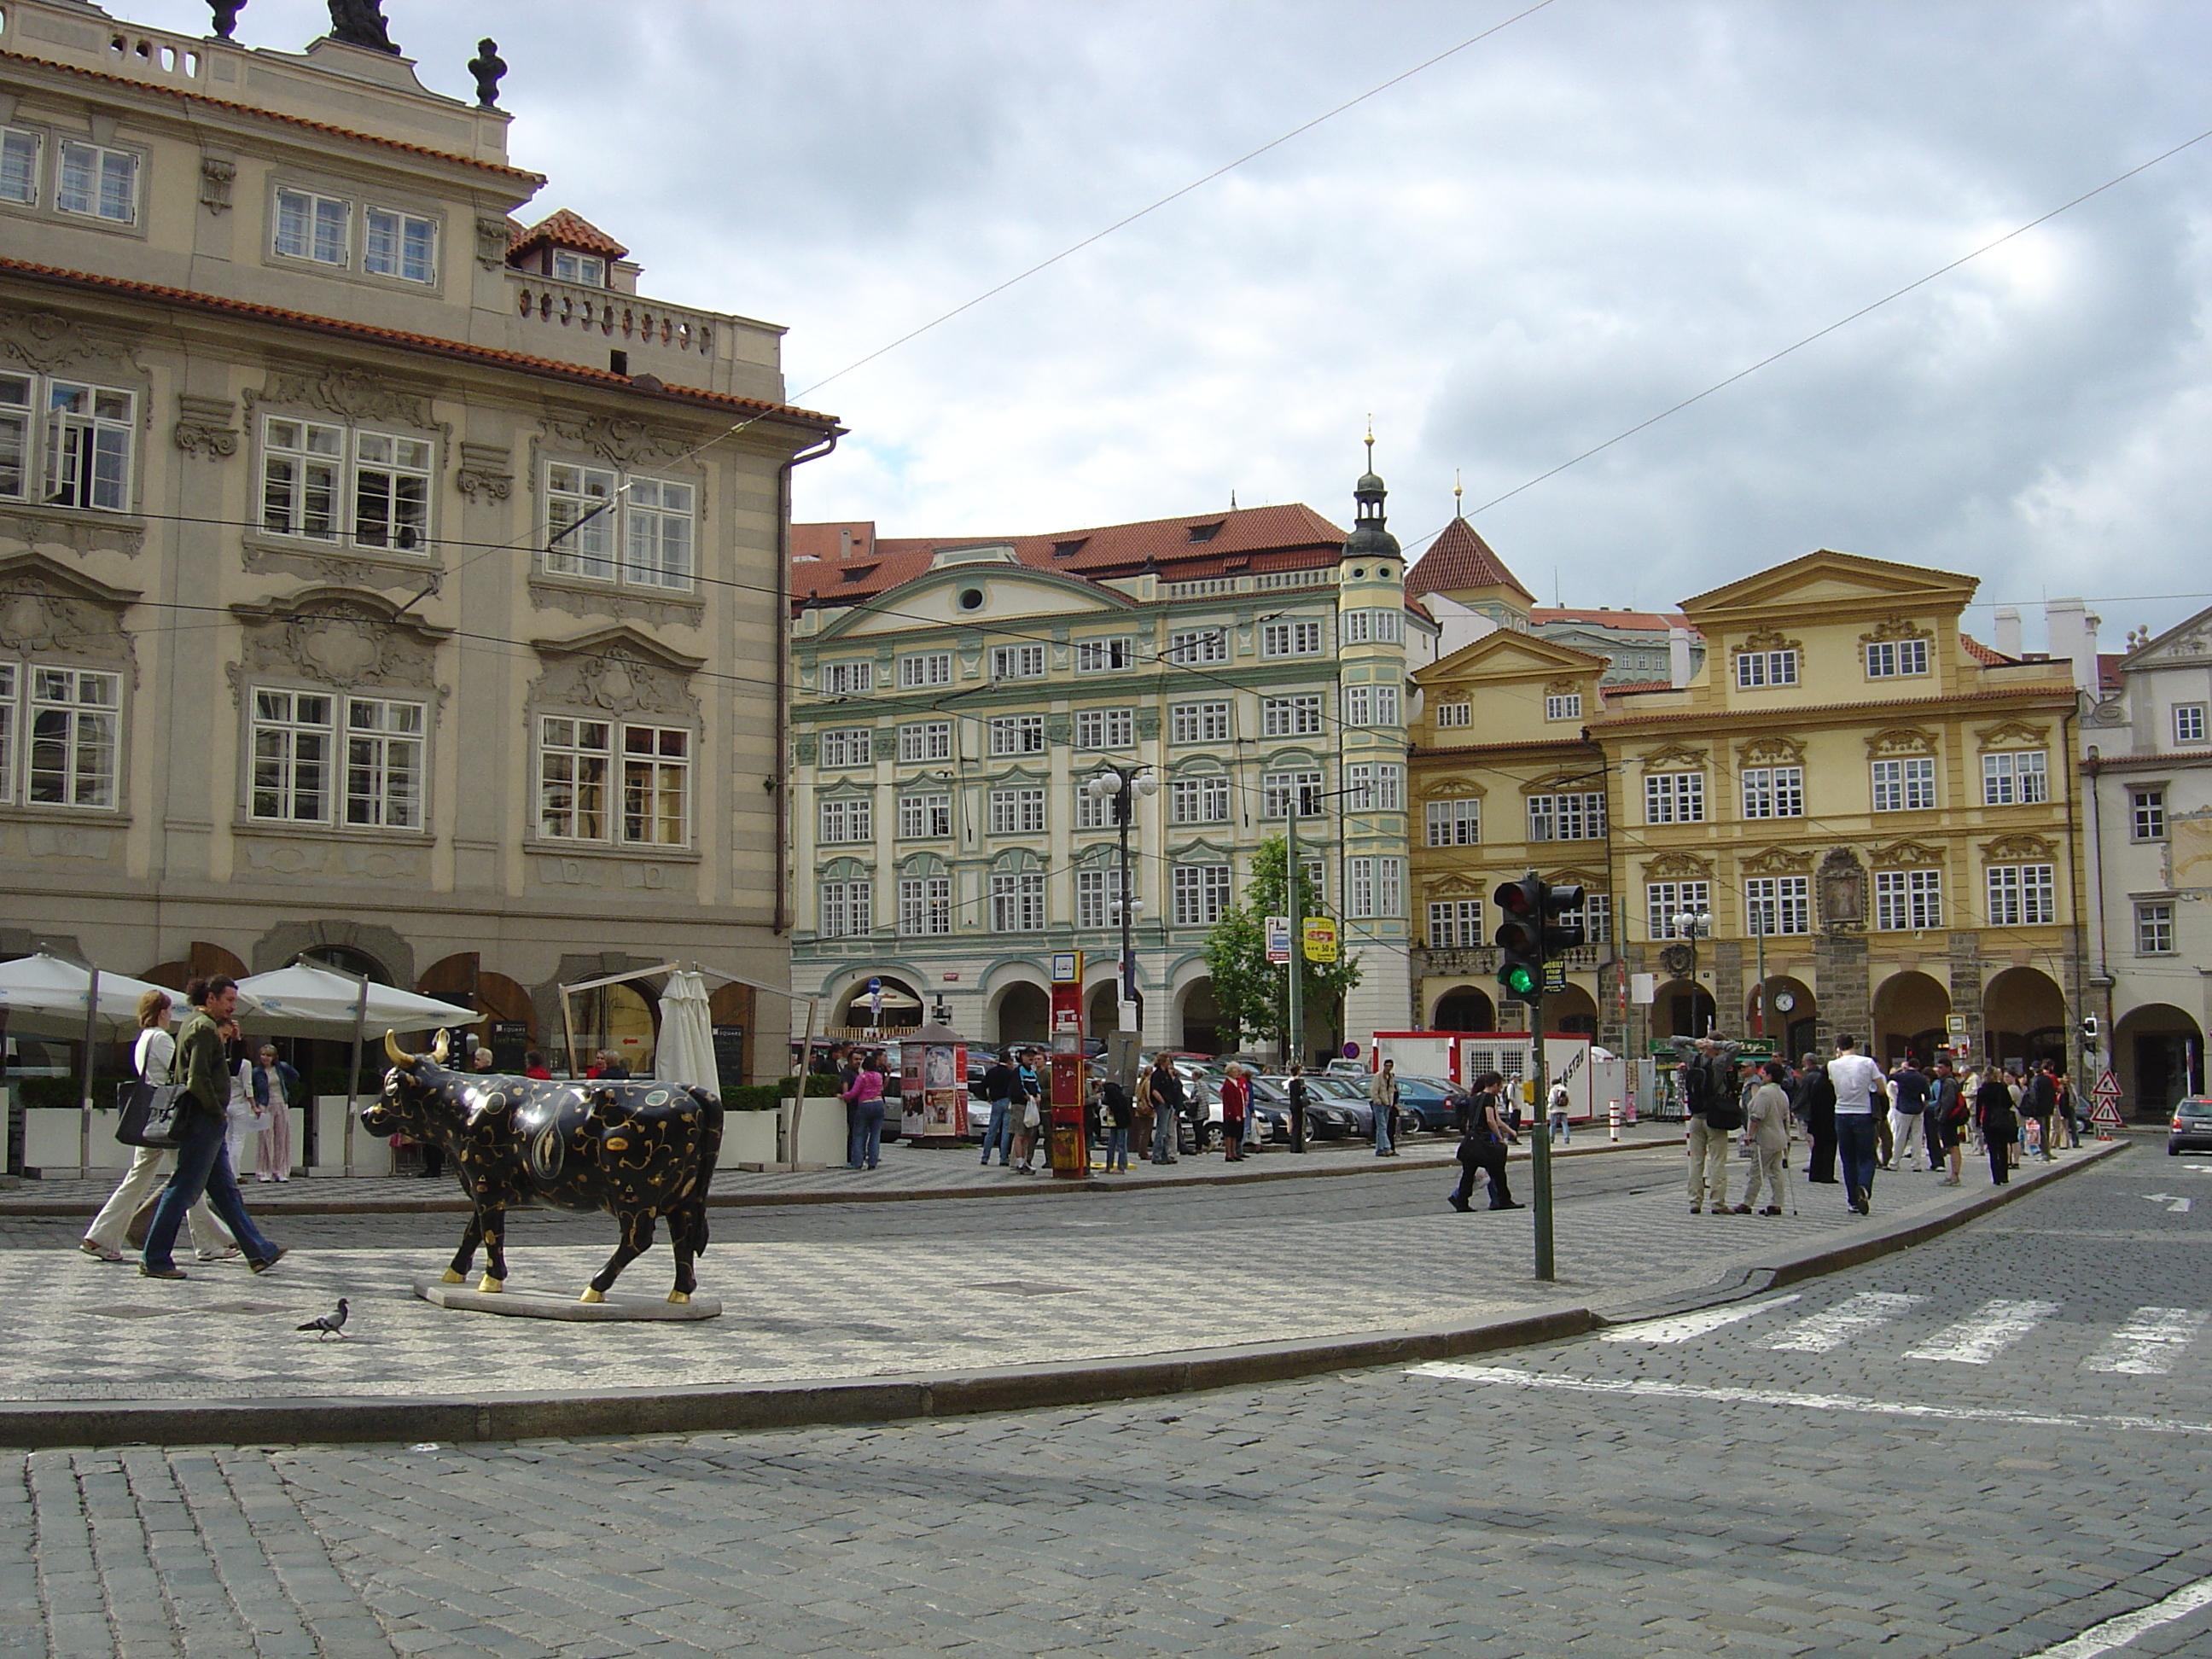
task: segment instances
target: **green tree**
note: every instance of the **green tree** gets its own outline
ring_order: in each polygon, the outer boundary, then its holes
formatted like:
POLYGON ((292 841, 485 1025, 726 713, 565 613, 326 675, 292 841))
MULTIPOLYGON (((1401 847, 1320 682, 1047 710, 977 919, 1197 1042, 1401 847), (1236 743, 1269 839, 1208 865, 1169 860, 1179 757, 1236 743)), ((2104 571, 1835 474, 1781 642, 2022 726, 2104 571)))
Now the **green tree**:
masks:
MULTIPOLYGON (((1252 876, 1240 903, 1228 909, 1209 934, 1206 951, 1213 993, 1224 1036, 1233 1046, 1249 1037, 1280 1044, 1286 1017, 1285 969, 1267 962, 1265 918, 1288 915, 1285 840, 1276 836, 1262 842, 1255 854, 1252 876)), ((1308 1037, 1323 1026, 1334 1030, 1342 997, 1361 981, 1360 967, 1347 951, 1332 965, 1307 962, 1294 947, 1294 961, 1303 971, 1301 988, 1308 1037)), ((1332 914, 1303 866, 1297 873, 1302 916, 1332 914)))

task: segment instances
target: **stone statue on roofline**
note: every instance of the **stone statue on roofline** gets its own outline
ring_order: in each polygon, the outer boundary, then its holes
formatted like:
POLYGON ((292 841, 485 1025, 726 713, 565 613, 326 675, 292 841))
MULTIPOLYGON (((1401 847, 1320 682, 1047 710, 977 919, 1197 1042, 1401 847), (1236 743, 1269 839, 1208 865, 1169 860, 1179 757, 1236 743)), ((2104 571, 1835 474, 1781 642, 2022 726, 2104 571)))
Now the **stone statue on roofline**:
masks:
POLYGON ((495 109, 500 81, 507 72, 508 65, 497 54, 495 41, 489 37, 479 40, 479 56, 466 65, 477 81, 479 108, 495 109))
POLYGON ((381 0, 329 0, 331 40, 398 57, 400 48, 391 40, 381 9, 381 0))
POLYGON ((247 0, 210 0, 214 35, 217 38, 227 40, 233 39, 238 15, 245 7, 247 0))

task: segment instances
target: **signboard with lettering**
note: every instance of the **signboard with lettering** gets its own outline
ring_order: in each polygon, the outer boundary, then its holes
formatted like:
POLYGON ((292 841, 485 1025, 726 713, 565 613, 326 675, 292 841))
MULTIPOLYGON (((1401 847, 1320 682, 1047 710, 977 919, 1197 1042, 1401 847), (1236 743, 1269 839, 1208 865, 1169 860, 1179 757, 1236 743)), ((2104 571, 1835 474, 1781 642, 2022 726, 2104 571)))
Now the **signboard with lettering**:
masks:
POLYGON ((1339 961, 1339 939, 1336 922, 1330 918, 1310 917, 1304 919, 1303 934, 1304 956, 1308 961, 1326 963, 1339 961))
POLYGON ((1272 965, 1286 965, 1291 960, 1291 949, 1290 920, 1287 916, 1274 915, 1265 918, 1267 960, 1272 965))

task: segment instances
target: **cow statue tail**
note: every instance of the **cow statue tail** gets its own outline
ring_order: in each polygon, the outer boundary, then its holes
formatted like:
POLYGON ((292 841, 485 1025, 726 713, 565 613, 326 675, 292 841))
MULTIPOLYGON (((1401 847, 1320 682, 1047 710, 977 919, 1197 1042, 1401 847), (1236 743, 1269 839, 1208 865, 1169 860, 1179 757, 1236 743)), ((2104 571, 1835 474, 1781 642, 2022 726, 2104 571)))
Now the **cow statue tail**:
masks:
POLYGON ((708 1244, 707 1206, 712 1178, 719 1161, 719 1152, 723 1134, 725 1110, 717 1096, 693 1085, 688 1091, 699 1105, 701 1115, 697 1176, 684 1216, 691 1231, 691 1249, 695 1254, 703 1253, 708 1244))

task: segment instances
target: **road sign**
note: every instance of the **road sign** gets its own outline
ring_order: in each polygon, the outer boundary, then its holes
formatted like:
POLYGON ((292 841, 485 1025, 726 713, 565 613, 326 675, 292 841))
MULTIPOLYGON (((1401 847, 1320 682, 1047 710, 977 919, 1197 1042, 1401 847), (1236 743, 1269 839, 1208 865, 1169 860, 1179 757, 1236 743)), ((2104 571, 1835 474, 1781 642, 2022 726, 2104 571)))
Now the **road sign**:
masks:
POLYGON ((1550 959, 1546 962, 1544 988, 1547 994, 1565 992, 1567 988, 1566 965, 1564 960, 1550 959))
POLYGON ((1265 918, 1267 961, 1272 965, 1287 964, 1291 959, 1291 931, 1289 917, 1278 915, 1265 918))
POLYGON ((2108 1067, 2104 1070, 2093 1086, 2091 1093, 2101 1103, 2108 1100, 2117 1102, 2123 1091, 2112 1070, 2108 1067))
POLYGON ((1336 922, 1329 918, 1310 917, 1304 920, 1304 951, 1307 960, 1317 963, 1335 963, 1339 958, 1339 943, 1336 922))

